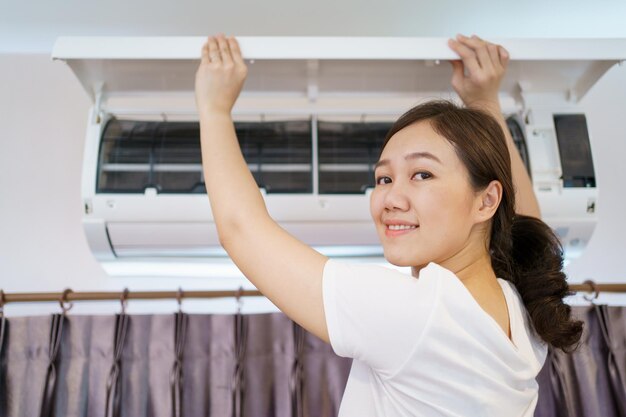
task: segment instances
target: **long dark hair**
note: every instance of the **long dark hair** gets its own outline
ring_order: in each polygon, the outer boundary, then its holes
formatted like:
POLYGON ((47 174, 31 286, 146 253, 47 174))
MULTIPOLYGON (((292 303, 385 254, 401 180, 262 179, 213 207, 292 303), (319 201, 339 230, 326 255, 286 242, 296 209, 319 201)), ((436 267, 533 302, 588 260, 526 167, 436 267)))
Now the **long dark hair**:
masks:
POLYGON ((468 170, 472 187, 477 191, 482 190, 493 180, 497 180, 502 184, 503 192, 502 199, 492 219, 489 246, 492 267, 496 275, 513 283, 520 294, 536 332, 545 342, 568 353, 576 350, 582 334, 583 322, 571 319, 571 306, 563 302, 563 298, 573 294, 569 290, 563 270, 563 253, 560 241, 548 225, 536 218, 515 213, 515 195, 512 179, 510 155, 507 147, 503 130, 497 120, 486 112, 476 109, 460 107, 450 101, 436 100, 416 106, 404 114, 393 124, 384 141, 381 151, 395 133, 412 124, 421 121, 428 121, 435 132, 444 137, 453 145, 458 156, 468 170))

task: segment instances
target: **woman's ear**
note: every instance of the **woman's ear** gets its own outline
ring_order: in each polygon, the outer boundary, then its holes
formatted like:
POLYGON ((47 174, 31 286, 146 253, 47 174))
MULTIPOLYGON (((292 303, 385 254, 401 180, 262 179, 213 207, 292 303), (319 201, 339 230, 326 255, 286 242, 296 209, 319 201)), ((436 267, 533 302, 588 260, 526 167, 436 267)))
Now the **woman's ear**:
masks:
POLYGON ((502 198, 502 186, 500 182, 496 180, 494 180, 489 183, 487 187, 479 193, 478 197, 479 201, 478 200, 479 205, 477 213, 479 222, 485 221, 491 219, 494 215, 499 205, 502 198))

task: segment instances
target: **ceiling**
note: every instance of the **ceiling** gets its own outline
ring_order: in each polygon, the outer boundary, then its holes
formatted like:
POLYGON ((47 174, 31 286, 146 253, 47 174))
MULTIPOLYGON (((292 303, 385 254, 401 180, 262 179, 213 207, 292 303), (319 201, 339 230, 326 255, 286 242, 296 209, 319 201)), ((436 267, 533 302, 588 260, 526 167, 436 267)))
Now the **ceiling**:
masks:
POLYGON ((484 0, 469 2, 461 0, 390 0, 386 2, 367 0, 273 0, 264 2, 252 0, 226 2, 190 0, 167 1, 161 0, 63 0, 0 0, 0 53, 50 53, 56 37, 64 35, 203 35, 220 32, 242 35, 393 36, 451 36, 458 32, 479 34, 484 37, 626 37, 626 4, 625 0, 568 1, 558 0, 549 2, 536 0, 517 1, 503 0, 496 2, 484 0))

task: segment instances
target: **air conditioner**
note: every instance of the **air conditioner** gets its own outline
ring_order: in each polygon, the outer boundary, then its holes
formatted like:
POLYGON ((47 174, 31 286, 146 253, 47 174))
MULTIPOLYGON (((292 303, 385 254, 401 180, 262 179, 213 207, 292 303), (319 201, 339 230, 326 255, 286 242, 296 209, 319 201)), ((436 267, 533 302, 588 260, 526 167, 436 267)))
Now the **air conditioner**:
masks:
MULTIPOLYGON (((457 58, 443 38, 240 37, 240 43, 249 68, 248 78, 233 113, 242 150, 263 194, 270 214, 287 230, 305 242, 330 255, 381 257, 382 253, 369 212, 369 193, 373 184, 372 170, 383 138, 392 121, 418 101, 440 97, 456 99, 450 86, 451 66, 445 61, 457 58)), ((105 265, 134 260, 224 262, 203 181, 199 136, 193 89, 202 37, 60 37, 55 44, 52 57, 67 63, 93 101, 86 134, 82 188, 85 233, 94 256, 105 265)), ((511 52, 511 63, 501 89, 501 100, 511 131, 530 171, 545 222, 552 226, 561 238, 568 258, 579 256, 592 234, 597 220, 598 186, 595 176, 590 137, 583 112, 577 107, 580 99, 610 67, 626 58, 626 40, 503 39, 497 40, 511 52)))

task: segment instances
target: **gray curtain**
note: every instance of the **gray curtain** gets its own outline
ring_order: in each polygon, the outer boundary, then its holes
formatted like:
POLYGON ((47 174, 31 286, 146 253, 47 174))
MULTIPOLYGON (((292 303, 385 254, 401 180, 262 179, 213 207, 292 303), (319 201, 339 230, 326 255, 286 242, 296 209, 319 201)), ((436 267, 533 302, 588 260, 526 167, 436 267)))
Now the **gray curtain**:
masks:
POLYGON ((189 315, 180 313, 173 315, 62 316, 20 317, 8 318, 4 338, 0 382, 0 416, 23 417, 46 416, 114 416, 127 417, 160 416, 336 416, 352 361, 335 356, 330 346, 305 331, 281 313, 246 315, 189 315))
MULTIPOLYGON (((190 315, 178 313, 170 315, 62 316, 18 317, 0 320, 0 417, 75 416, 136 417, 246 416, 281 417, 336 416, 352 361, 334 355, 330 346, 305 331, 281 313, 246 315, 190 315)), ((572 355, 551 351, 538 379, 540 394, 535 417, 560 416, 626 416, 626 315, 624 307, 592 306, 573 308, 575 315, 586 322, 582 348, 572 355)))
POLYGON ((537 377, 540 388, 540 394, 534 417, 558 416, 563 417, 626 417, 626 307, 599 305, 593 305, 588 307, 572 307, 573 314, 585 323, 581 347, 572 354, 565 354, 561 351, 550 349, 545 365, 537 377))

